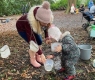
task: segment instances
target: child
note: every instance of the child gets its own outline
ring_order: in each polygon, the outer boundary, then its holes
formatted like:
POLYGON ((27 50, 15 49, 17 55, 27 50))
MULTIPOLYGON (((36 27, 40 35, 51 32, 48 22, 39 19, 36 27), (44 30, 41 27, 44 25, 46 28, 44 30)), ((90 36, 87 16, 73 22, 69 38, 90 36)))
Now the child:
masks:
MULTIPOLYGON (((61 61, 62 69, 59 69, 66 72, 67 73, 67 77, 63 80, 71 80, 75 77, 76 73, 75 64, 76 64, 78 60, 80 55, 80 51, 78 47, 74 41, 73 37, 71 36, 69 31, 66 31, 66 32, 62 34, 60 30, 58 29, 60 28, 54 27, 50 27, 48 30, 48 35, 50 36, 51 42, 54 41, 61 42, 62 44, 63 45, 59 45, 55 48, 55 52, 62 52, 61 61)), ((51 54, 50 57, 52 57, 51 54)), ((49 56, 48 57, 49 59, 49 56)))

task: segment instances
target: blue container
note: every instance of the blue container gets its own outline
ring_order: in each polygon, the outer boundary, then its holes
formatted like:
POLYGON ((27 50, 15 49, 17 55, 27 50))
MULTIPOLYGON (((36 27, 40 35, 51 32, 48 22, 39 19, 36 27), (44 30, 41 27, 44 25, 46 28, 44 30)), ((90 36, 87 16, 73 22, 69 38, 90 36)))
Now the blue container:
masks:
POLYGON ((80 50, 80 58, 83 60, 89 60, 91 58, 91 54, 92 46, 87 44, 80 44, 82 45, 78 45, 78 46, 80 50))

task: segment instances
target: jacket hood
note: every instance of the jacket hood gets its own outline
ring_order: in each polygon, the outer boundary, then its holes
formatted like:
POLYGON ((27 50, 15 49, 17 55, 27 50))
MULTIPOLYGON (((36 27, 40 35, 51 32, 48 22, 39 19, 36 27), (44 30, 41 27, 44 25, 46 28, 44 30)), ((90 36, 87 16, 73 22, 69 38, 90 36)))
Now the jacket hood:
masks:
MULTIPOLYGON (((29 23, 34 32, 36 32, 36 33, 41 34, 41 27, 38 21, 36 19, 35 20, 34 13, 33 13, 34 9, 37 7, 38 7, 38 6, 35 6, 31 8, 30 11, 28 12, 27 19, 28 19, 29 23)), ((39 6, 39 7, 41 7, 39 6)))
POLYGON ((60 38, 62 41, 62 37, 63 38, 68 35, 70 35, 70 33, 71 32, 67 31, 63 33, 60 38))

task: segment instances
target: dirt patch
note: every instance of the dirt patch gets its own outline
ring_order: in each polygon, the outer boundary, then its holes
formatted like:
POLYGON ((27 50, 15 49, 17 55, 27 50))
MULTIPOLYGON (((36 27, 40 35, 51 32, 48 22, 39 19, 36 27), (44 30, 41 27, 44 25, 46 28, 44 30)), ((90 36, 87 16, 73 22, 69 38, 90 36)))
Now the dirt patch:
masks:
MULTIPOLYGON (((8 23, 2 23, 3 27, 1 27, 0 30, 4 27, 4 28, 0 34, 0 48, 6 44, 10 47, 11 53, 11 54, 8 58, 4 59, 0 57, 0 79, 3 80, 63 80, 61 79, 65 77, 65 74, 63 73, 57 73, 56 70, 53 69, 51 72, 46 72, 43 65, 39 68, 35 68, 30 64, 29 59, 28 51, 27 50, 29 49, 29 45, 19 36, 16 30, 15 26, 16 20, 20 17, 16 17, 15 15, 15 19, 14 19, 8 23)), ((86 61, 80 59, 76 66, 76 68, 77 74, 75 79, 73 80, 94 80, 95 78, 95 69, 92 65, 92 60, 95 59, 95 41, 93 40, 88 40, 88 33, 85 31, 84 31, 82 27, 81 27, 84 22, 86 22, 85 18, 81 24, 81 13, 72 15, 70 14, 66 14, 62 11, 57 11, 53 13, 54 15, 54 22, 56 25, 56 26, 60 27, 60 28, 62 32, 67 31, 67 30, 71 32, 71 34, 74 38, 76 43, 79 44, 86 44, 84 43, 91 44, 92 46, 92 52, 91 59, 86 61)), ((52 53, 50 49, 50 45, 45 45, 47 44, 43 43, 43 52, 45 55, 50 54, 52 53)))

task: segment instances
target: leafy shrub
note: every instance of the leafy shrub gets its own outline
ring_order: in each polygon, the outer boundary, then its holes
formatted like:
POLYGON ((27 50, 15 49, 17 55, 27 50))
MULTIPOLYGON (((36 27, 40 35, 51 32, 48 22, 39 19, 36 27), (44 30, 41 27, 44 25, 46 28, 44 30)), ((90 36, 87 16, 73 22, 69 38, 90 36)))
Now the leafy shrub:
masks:
POLYGON ((66 8, 67 4, 67 0, 60 0, 55 3, 52 3, 51 5, 51 9, 54 10, 61 10, 66 8))
POLYGON ((41 2, 41 0, 0 0, 0 16, 6 15, 6 16, 10 15, 21 14, 22 10, 21 12, 22 8, 22 6, 27 4, 29 1, 32 7, 35 3, 36 6, 36 4, 40 4, 41 2))
MULTIPOLYGON (((43 0, 0 0, 0 16, 6 15, 6 16, 10 15, 21 14, 22 13, 21 9, 22 11, 22 6, 28 4, 26 3, 30 2, 31 6, 39 4, 40 5, 41 4, 43 0)), ((54 10, 61 10, 66 9, 68 2, 68 0, 58 0, 56 3, 52 0, 48 0, 51 4, 51 9, 54 10)), ((77 1, 77 6, 80 6, 80 4, 82 0, 77 0, 78 2, 77 1)), ((86 7, 88 5, 88 1, 90 0, 87 0, 85 4, 86 7)), ((95 0, 93 0, 93 1, 94 1, 95 0)))

